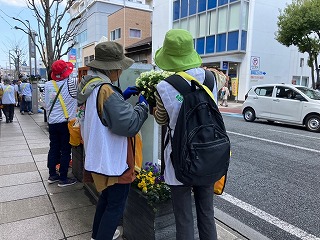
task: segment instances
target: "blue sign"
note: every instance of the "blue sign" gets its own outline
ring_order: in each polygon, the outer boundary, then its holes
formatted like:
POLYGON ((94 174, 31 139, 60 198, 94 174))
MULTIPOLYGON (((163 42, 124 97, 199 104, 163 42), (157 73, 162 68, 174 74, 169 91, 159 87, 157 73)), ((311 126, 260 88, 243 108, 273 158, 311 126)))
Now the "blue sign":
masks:
POLYGON ((266 72, 261 71, 257 70, 251 70, 251 75, 266 75, 266 72))
POLYGON ((228 70, 228 62, 223 61, 222 64, 222 70, 228 70))

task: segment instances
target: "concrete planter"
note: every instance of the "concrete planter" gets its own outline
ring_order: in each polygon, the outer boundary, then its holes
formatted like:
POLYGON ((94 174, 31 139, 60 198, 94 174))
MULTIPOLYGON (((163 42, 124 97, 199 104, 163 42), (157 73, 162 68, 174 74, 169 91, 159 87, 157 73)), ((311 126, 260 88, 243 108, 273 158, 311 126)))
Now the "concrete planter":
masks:
POLYGON ((171 200, 155 205, 154 207, 149 205, 145 196, 138 190, 133 187, 130 190, 123 219, 123 227, 124 231, 123 234, 126 240, 139 240, 143 239, 154 240, 160 240, 175 239, 175 221, 172 206, 171 200))

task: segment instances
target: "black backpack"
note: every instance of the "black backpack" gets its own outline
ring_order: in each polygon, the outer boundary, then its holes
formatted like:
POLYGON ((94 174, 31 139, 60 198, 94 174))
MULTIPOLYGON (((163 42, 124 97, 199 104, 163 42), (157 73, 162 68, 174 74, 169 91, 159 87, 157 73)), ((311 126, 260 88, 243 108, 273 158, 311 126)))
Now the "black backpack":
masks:
MULTIPOLYGON (((191 80, 191 86, 187 83, 185 79, 176 74, 164 79, 169 83, 183 96, 183 100, 174 131, 173 137, 169 126, 169 135, 172 147, 171 159, 175 172, 177 180, 186 185, 191 185, 196 186, 212 184, 221 179, 224 181, 221 191, 223 191, 227 171, 229 166, 230 154, 230 142, 226 132, 224 122, 216 103, 209 95, 198 81, 191 80)), ((204 84, 212 91, 214 83, 214 74, 210 71, 206 70, 206 75, 204 84)))

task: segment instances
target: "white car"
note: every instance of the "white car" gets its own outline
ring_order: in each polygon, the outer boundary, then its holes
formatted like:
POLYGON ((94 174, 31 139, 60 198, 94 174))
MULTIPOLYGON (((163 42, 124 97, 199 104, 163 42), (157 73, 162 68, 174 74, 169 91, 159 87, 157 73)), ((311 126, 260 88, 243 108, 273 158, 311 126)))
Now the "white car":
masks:
POLYGON ((252 87, 246 95, 242 108, 242 113, 245 121, 251 122, 256 119, 264 119, 270 122, 277 121, 297 125, 304 125, 309 131, 316 132, 320 132, 320 92, 307 87, 288 84, 267 84, 263 85, 259 85, 252 87))

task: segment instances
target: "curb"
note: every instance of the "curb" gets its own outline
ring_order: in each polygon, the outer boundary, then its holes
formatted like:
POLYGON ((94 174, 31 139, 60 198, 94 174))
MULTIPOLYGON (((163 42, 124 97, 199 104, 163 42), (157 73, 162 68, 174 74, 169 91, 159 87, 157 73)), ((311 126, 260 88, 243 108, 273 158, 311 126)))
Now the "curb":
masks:
POLYGON ((250 239, 255 240, 253 239, 266 240, 270 240, 270 239, 248 226, 231 216, 227 214, 216 208, 214 209, 215 213, 215 218, 222 223, 227 227, 239 234, 242 238, 243 239, 250 239))

